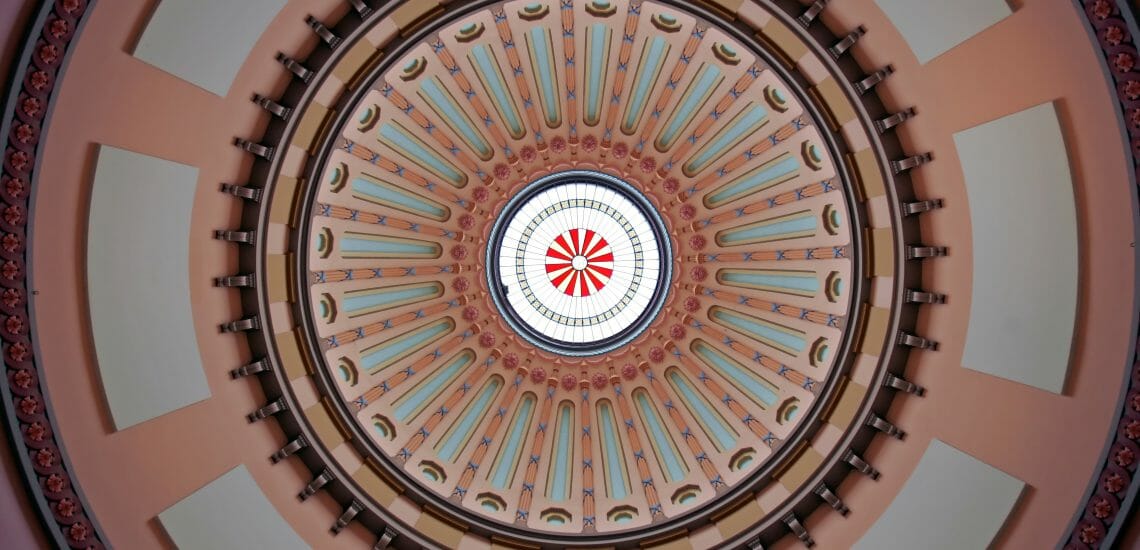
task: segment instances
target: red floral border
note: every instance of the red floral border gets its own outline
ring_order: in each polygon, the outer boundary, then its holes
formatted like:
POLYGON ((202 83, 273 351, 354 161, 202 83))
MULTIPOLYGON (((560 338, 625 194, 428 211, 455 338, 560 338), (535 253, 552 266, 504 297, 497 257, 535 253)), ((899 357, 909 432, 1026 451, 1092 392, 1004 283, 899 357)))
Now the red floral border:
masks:
MULTIPOLYGON (((1099 548, 1106 545, 1108 532, 1115 522, 1126 517, 1121 508, 1137 476, 1137 467, 1140 460, 1140 340, 1138 334, 1126 395, 1106 457, 1093 478, 1096 483, 1084 506, 1079 519, 1067 539, 1065 549, 1099 548)), ((1140 166, 1136 162, 1140 155, 1140 73, 1137 69, 1137 63, 1140 59, 1134 39, 1121 10, 1131 10, 1126 1, 1094 0, 1081 0, 1080 3, 1096 37, 1099 48, 1104 56, 1117 93, 1129 138, 1134 170, 1140 182, 1140 166)))
POLYGON ((5 145, 0 183, 0 337, 8 391, 14 415, 10 426, 19 430, 15 443, 16 452, 26 457, 25 471, 30 487, 41 494, 47 507, 40 512, 59 529, 59 535, 70 547, 100 549, 105 547, 65 465, 62 449, 54 434, 34 357, 30 330, 26 262, 29 197, 46 116, 67 50, 76 36, 80 21, 88 12, 91 0, 57 0, 50 4, 46 2, 36 13, 48 12, 40 27, 29 34, 30 59, 11 74, 23 82, 12 82, 11 93, 16 95, 5 145))
MULTIPOLYGON (((48 509, 43 511, 58 528, 63 539, 73 548, 101 549, 106 546, 75 489, 71 474, 65 466, 61 447, 52 430, 34 357, 30 332, 26 261, 26 240, 29 193, 34 177, 39 141, 65 53, 76 36, 79 25, 94 0, 55 0, 41 28, 32 34, 32 54, 25 67, 13 74, 24 78, 17 95, 6 141, 0 178, 0 345, 3 355, 7 386, 18 431, 17 451, 28 458, 30 486, 42 495, 48 509)), ((1113 523, 1121 516, 1121 506, 1136 478, 1140 452, 1140 338, 1138 334, 1129 387, 1109 451, 1095 478, 1096 484, 1065 546, 1068 550, 1101 547, 1113 523)), ((1140 71, 1136 70, 1140 54, 1121 12, 1120 0, 1079 0, 1114 80, 1130 140, 1134 169, 1140 182, 1140 101, 1140 71)))

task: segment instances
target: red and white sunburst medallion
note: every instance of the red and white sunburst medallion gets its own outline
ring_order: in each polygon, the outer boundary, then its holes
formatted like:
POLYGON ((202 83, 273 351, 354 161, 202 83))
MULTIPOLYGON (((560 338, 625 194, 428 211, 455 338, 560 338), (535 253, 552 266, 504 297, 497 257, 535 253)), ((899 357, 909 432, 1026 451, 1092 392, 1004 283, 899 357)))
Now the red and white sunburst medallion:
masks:
POLYGON ((608 241, 593 230, 575 228, 558 235, 546 251, 546 271, 551 283, 559 290, 569 296, 578 297, 588 296, 604 288, 613 273, 614 256, 608 241))

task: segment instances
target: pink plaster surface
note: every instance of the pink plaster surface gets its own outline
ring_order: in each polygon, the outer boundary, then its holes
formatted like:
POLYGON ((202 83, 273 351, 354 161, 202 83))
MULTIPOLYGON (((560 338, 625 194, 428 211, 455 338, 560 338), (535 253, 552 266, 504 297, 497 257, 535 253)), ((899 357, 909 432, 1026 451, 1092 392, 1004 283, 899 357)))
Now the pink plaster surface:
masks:
MULTIPOLYGON (((940 352, 914 352, 906 375, 929 390, 926 397, 898 399, 888 418, 910 433, 904 442, 879 437, 865 457, 884 474, 877 483, 859 475, 849 478, 839 489, 853 512, 847 519, 826 512, 814 514, 808 525, 821 547, 848 547, 872 525, 911 474, 931 438, 938 438, 1026 482, 1028 488, 995 541, 997 548, 1052 548, 1067 532, 1068 524, 1082 500, 1117 410, 1117 396, 1133 343, 1131 329, 1135 288, 1132 207, 1127 162, 1110 89, 1101 70, 1101 62, 1071 1, 1057 0, 1022 1, 1013 15, 922 67, 873 0, 851 0, 829 5, 824 21, 839 31, 862 23, 868 31, 855 50, 856 58, 867 68, 893 64, 897 71, 877 90, 893 112, 913 105, 919 114, 897 131, 909 153, 932 151, 936 161, 912 172, 919 198, 945 198, 945 209, 919 218, 926 243, 949 246, 950 257, 924 262, 924 288, 949 295, 945 305, 922 308, 916 333, 942 343, 940 352), (961 361, 967 330, 971 284, 987 284, 972 280, 970 214, 963 177, 952 137, 954 133, 1048 101, 1057 101, 1074 181, 1080 251, 1080 290, 1072 357, 1062 396, 963 368, 961 361)), ((1011 224, 1024 213, 1010 212, 1011 224)), ((1032 277, 1025 273, 1010 273, 1010 277, 1032 277)))
POLYGON ((220 334, 217 325, 240 317, 239 293, 213 287, 213 278, 237 272, 236 247, 210 238, 214 229, 237 226, 241 202, 218 191, 221 181, 238 182, 249 175, 250 157, 231 145, 234 136, 256 137, 263 131, 268 116, 248 99, 254 91, 271 96, 281 93, 289 75, 273 59, 278 50, 301 56, 316 40, 303 19, 310 13, 320 18, 348 8, 337 0, 306 0, 289 2, 258 41, 226 98, 218 97, 134 58, 126 52, 146 23, 150 0, 122 0, 97 3, 77 44, 59 92, 51 126, 43 146, 44 161, 39 175, 33 256, 38 327, 46 343, 39 350, 62 439, 90 505, 111 543, 124 548, 167 548, 173 544, 154 517, 238 464, 245 464, 270 501, 309 545, 325 548, 359 547, 375 539, 356 523, 334 539, 328 528, 341 511, 326 495, 301 503, 295 495, 312 475, 296 460, 273 465, 267 457, 286 442, 274 422, 248 424, 245 415, 265 403, 256 380, 231 380, 227 371, 252 360, 243 337, 220 334), (200 168, 190 230, 190 288, 196 334, 211 398, 122 431, 114 431, 100 385, 88 314, 85 278, 86 225, 97 144, 107 144, 200 168))
MULTIPOLYGON (((1134 286, 1131 199, 1126 183, 1128 167, 1100 62, 1070 0, 1025 0, 1012 16, 922 67, 872 0, 848 0, 830 4, 823 19, 838 32, 863 24, 869 31, 853 50, 867 69, 892 63, 897 72, 877 90, 893 110, 915 105, 920 115, 898 131, 908 152, 934 151, 936 161, 915 171, 915 187, 920 198, 944 197, 947 208, 921 217, 925 239, 950 248, 951 257, 926 262, 924 287, 950 295, 947 305, 923 308, 917 333, 943 342, 940 352, 915 352, 906 375, 929 389, 926 398, 901 397, 888 417, 911 434, 904 442, 879 437, 866 456, 884 474, 878 482, 854 475, 837 490, 853 511, 846 519, 824 508, 806 521, 821 548, 848 548, 876 521, 914 469, 930 439, 938 437, 1030 485, 996 542, 999 547, 1051 548, 1064 533, 1098 460, 1116 405, 1116 395, 1132 340, 1130 332, 1134 286), (965 369, 961 363, 969 312, 971 280, 969 209, 952 133, 1053 99, 1058 101, 1075 181, 1081 249, 1078 324, 1068 383, 1060 396, 965 369)), ((239 203, 217 192, 218 183, 247 175, 250 161, 228 144, 232 136, 260 136, 266 116, 247 100, 253 90, 272 96, 283 89, 286 76, 272 60, 274 52, 303 53, 296 45, 313 43, 311 31, 301 23, 306 14, 322 15, 345 6, 340 0, 297 0, 289 3, 256 45, 227 97, 220 99, 124 53, 141 30, 149 1, 123 0, 98 4, 76 46, 45 143, 39 197, 33 248, 38 331, 54 343, 40 349, 62 438, 85 493, 109 539, 120 547, 167 547, 171 544, 153 517, 236 464, 244 463, 274 506, 309 544, 322 547, 360 547, 373 541, 356 526, 333 539, 327 529, 339 511, 326 498, 300 503, 295 494, 310 476, 295 460, 272 466, 266 457, 285 441, 272 421, 249 425, 243 416, 264 401, 254 381, 230 381, 226 371, 251 359, 241 338, 217 334, 217 325, 240 315, 237 293, 212 288, 211 278, 236 272, 234 248, 209 239, 211 230, 235 225, 239 203), (113 430, 100 388, 86 307, 84 237, 95 143, 104 143, 200 167, 191 232, 191 291, 198 338, 212 398, 118 433, 113 430)), ((0 484, 0 531, 6 535, 10 509, 34 519, 0 484)), ((778 547, 795 546, 788 537, 778 547)), ((5 462, 5 480, 13 479, 5 462)))

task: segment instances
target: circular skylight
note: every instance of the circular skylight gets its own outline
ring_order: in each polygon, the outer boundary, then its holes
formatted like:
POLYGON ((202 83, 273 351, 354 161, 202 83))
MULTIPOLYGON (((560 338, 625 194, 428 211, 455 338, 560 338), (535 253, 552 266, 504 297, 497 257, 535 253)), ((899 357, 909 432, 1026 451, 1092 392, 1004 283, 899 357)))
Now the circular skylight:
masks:
POLYGON ((643 195, 619 179, 598 172, 570 171, 548 176, 532 183, 508 203, 493 230, 487 254, 488 282, 496 302, 513 328, 533 343, 549 351, 566 355, 581 356, 605 353, 629 342, 644 330, 661 306, 669 278, 669 247, 662 220, 643 195))

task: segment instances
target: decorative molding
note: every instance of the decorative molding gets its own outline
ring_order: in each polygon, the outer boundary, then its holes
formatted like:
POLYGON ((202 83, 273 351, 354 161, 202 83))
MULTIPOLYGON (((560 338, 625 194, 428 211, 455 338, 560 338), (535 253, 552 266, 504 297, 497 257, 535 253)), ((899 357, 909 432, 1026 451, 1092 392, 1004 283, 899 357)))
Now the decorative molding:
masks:
MULTIPOLYGON (((1093 482, 1087 491, 1084 503, 1075 513, 1076 519, 1068 536, 1062 542, 1066 549, 1103 548, 1111 547, 1119 533, 1112 530, 1117 520, 1128 517, 1127 498, 1136 493, 1140 435, 1140 335, 1136 335, 1129 374, 1120 388, 1120 410, 1114 427, 1102 453, 1103 461, 1090 478, 1093 482)), ((1140 164, 1137 157, 1140 152, 1140 73, 1136 69, 1140 58, 1134 34, 1135 10, 1127 0, 1075 0, 1087 20, 1103 58, 1108 75, 1116 91, 1116 97, 1123 119, 1123 129, 1130 144, 1129 153, 1133 171, 1132 184, 1140 180, 1140 164)), ((1133 205, 1134 218, 1140 214, 1140 202, 1133 205)))
POLYGON ((4 384, 0 384, 4 412, 23 474, 50 538, 59 546, 100 549, 108 545, 73 476, 61 441, 57 440, 54 420, 44 391, 42 367, 35 359, 36 348, 30 322, 27 233, 29 222, 29 202, 39 163, 39 143, 50 117, 55 90, 72 44, 95 0, 57 0, 42 2, 21 54, 14 64, 0 134, 6 136, 0 187, 0 209, 3 213, 0 258, 0 315, 4 329, 0 331, 5 369, 4 384))

